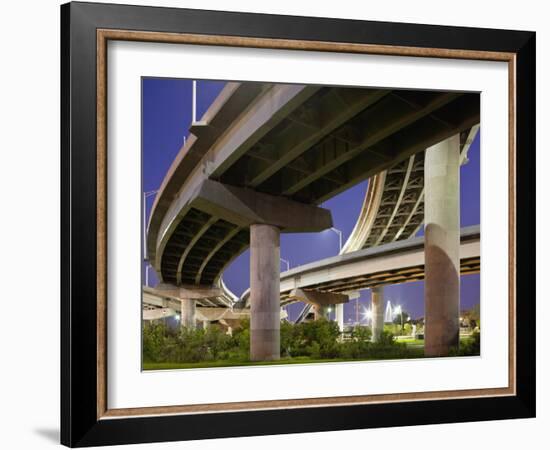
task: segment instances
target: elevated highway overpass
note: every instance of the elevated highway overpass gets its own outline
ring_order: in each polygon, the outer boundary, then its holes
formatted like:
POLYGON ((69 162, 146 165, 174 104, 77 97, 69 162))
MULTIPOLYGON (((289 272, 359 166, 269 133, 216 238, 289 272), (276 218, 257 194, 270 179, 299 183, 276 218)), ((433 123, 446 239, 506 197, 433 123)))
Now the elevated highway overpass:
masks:
MULTIPOLYGON (((224 268, 251 244, 251 283, 252 359, 276 359, 278 355, 279 286, 279 232, 319 231, 332 226, 331 213, 316 206, 359 182, 405 163, 414 168, 411 158, 427 149, 444 148, 436 152, 450 161, 450 168, 457 167, 460 138, 479 122, 479 95, 474 93, 400 90, 247 83, 228 83, 200 121, 191 126, 191 134, 172 164, 155 199, 147 232, 147 255, 162 284, 169 286, 195 286, 202 289, 218 287, 224 268)), ((458 228, 452 224, 451 240, 458 246, 458 228)), ((447 189, 456 190, 455 176, 446 181, 447 189)), ((198 298, 189 298, 194 304, 198 298)))
MULTIPOLYGON (((292 290, 299 289, 332 293, 346 294, 354 291, 423 280, 425 276, 424 236, 409 239, 364 249, 327 258, 297 267, 281 273, 280 289, 281 307, 301 300, 292 295, 292 290)), ((460 275, 479 273, 480 269, 480 226, 472 226, 461 229, 460 260, 460 275)), ((250 299, 248 289, 241 297, 236 307, 248 308, 250 299)))
MULTIPOLYGON (((179 296, 172 296, 166 293, 166 291, 148 287, 144 287, 142 297, 142 318, 146 321, 162 320, 169 317, 180 315, 180 321, 187 311, 179 296)), ((249 317, 249 311, 245 310, 234 310, 230 305, 218 306, 214 306, 208 301, 201 299, 197 301, 193 322, 202 322, 203 328, 207 327, 213 322, 218 322, 229 329, 235 326, 241 319, 249 317)))
MULTIPOLYGON (((424 222, 424 196, 425 192, 424 177, 424 152, 419 152, 370 178, 362 207, 356 225, 342 249, 341 253, 348 253, 358 250, 414 237, 424 222)), ((460 161, 463 165, 468 162, 467 155, 471 145, 479 131, 479 125, 475 125, 471 129, 464 131, 460 134, 460 161)))
POLYGON ((302 203, 318 205, 350 187, 423 151, 431 145, 470 128, 479 122, 479 96, 475 94, 379 90, 292 85, 267 85, 255 83, 229 83, 199 123, 191 127, 191 136, 177 156, 167 175, 155 200, 148 229, 148 255, 161 280, 172 283, 213 284, 230 261, 248 247, 250 230, 224 217, 217 217, 196 207, 193 193, 207 179, 289 199, 302 203))

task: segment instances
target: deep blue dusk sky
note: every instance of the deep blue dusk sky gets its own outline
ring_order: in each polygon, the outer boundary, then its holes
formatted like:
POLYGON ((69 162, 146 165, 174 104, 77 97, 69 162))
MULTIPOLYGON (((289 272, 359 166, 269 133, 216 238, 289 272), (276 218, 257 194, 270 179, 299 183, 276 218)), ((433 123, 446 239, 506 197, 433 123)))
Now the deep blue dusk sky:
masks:
MULTIPOLYGON (((191 123, 192 84, 191 80, 143 78, 142 90, 143 191, 158 190, 165 174, 182 145, 191 123)), ((320 233, 281 234, 281 257, 289 261, 292 268, 313 261, 338 254, 339 250, 338 235, 332 231, 328 230, 320 233)), ((480 186, 479 181, 480 159, 479 134, 475 139, 468 154, 469 163, 461 167, 461 227, 480 224, 480 186)), ((369 182, 365 181, 320 205, 331 210, 335 227, 343 232, 344 244, 356 222, 364 197, 369 182)), ((384 287, 384 296, 394 304, 399 304, 414 317, 424 316, 423 281, 384 287)), ((234 261, 224 273, 224 282, 237 296, 249 287, 249 254, 248 249, 234 261)), ((197 81, 197 118, 199 119, 224 86, 224 82, 212 81, 197 81)), ((479 275, 461 276, 461 309, 468 309, 479 302, 479 275)), ((355 301, 351 301, 344 309, 344 321, 355 320, 355 301)), ((370 306, 370 290, 361 291, 360 303, 362 308, 370 306)), ((302 303, 292 305, 287 309, 293 319, 303 307, 302 303)), ((153 270, 149 270, 149 285, 155 285, 157 281, 153 270)), ((146 214, 148 219, 154 196, 147 200, 146 214)), ((281 263, 281 270, 286 270, 286 265, 281 263)))

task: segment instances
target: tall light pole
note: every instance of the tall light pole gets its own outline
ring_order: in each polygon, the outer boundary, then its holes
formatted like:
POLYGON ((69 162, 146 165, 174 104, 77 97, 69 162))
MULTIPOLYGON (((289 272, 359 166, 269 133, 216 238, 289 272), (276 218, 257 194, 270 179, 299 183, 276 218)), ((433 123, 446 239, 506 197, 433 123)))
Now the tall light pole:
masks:
POLYGON ((192 85, 192 124, 196 123, 196 96, 197 84, 196 80, 193 80, 192 85))
POLYGON ((149 265, 147 261, 147 256, 146 233, 146 211, 147 199, 151 196, 156 194, 159 190, 148 191, 143 193, 143 253, 144 261, 146 264, 145 272, 146 286, 149 285, 148 281, 148 277, 149 265))
POLYGON ((343 235, 342 231, 334 227, 331 227, 330 230, 337 234, 339 237, 339 249, 340 253, 342 251, 343 239, 343 235))
POLYGON ((145 272, 145 285, 148 286, 149 286, 149 270, 151 266, 150 266, 149 262, 145 260, 146 265, 145 272))
MULTIPOLYGON (((281 262, 286 265, 287 269, 287 271, 290 270, 290 262, 287 260, 280 257, 280 262, 281 262)), ((287 320, 289 320, 288 310, 286 306, 282 308, 286 313, 287 315, 287 320)))
POLYGON ((197 80, 193 80, 192 83, 192 125, 206 125, 206 121, 197 121, 197 80))
POLYGON ((143 252, 144 258, 146 261, 147 257, 146 234, 146 208, 147 200, 150 196, 154 195, 159 191, 157 190, 151 190, 153 191, 148 191, 143 193, 143 252))
POLYGON ((290 262, 288 260, 281 258, 280 259, 280 260, 282 263, 286 265, 287 269, 286 269, 287 271, 290 270, 290 262))

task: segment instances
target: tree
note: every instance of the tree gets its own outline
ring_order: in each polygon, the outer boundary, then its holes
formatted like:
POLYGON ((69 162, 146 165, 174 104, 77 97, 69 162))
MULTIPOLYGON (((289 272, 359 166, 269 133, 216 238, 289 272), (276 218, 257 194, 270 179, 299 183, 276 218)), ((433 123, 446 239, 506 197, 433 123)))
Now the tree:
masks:
POLYGON ((405 311, 402 310, 402 311, 394 316, 393 320, 393 324, 398 325, 399 325, 401 330, 401 334, 403 334, 404 330, 404 324, 410 319, 410 315, 405 311))
POLYGON ((464 321, 468 323, 469 327, 473 329, 480 326, 480 305, 478 304, 474 306, 469 310, 465 311, 462 314, 464 321))

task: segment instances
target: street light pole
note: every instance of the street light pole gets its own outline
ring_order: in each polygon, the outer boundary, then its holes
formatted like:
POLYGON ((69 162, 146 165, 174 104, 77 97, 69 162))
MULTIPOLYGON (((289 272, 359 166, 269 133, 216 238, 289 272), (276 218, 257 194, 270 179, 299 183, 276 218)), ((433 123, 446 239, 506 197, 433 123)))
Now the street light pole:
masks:
POLYGON ((143 257, 146 264, 145 272, 145 276, 146 286, 149 286, 148 280, 148 276, 149 266, 147 254, 146 235, 146 214, 147 198, 157 193, 159 190, 148 191, 143 193, 143 212, 142 217, 143 215, 143 257))
POLYGON ((144 260, 148 259, 147 258, 146 234, 146 208, 147 198, 157 193, 159 191, 157 190, 151 190, 153 191, 148 191, 143 193, 143 250, 144 260))
POLYGON ((287 267, 287 271, 290 270, 290 264, 288 260, 281 258, 280 257, 280 261, 286 265, 287 267))
POLYGON ((339 250, 341 254, 343 242, 343 235, 342 231, 334 227, 331 227, 330 230, 337 234, 339 237, 339 250))
POLYGON ((145 277, 145 285, 148 286, 149 286, 149 273, 150 265, 146 260, 145 277))
POLYGON ((196 123, 196 96, 197 84, 196 80, 193 80, 192 85, 192 124, 196 123))

